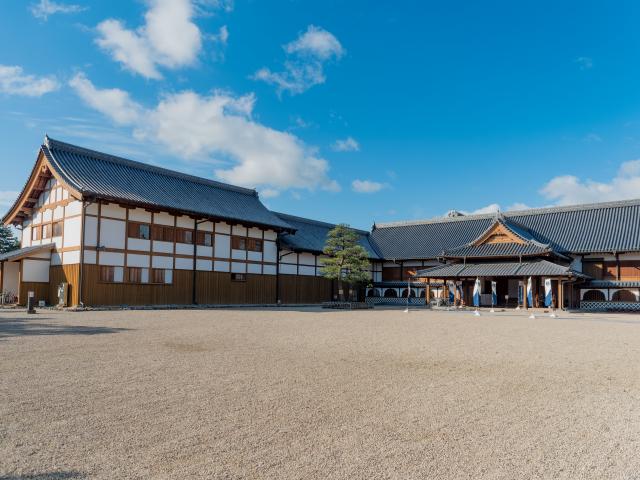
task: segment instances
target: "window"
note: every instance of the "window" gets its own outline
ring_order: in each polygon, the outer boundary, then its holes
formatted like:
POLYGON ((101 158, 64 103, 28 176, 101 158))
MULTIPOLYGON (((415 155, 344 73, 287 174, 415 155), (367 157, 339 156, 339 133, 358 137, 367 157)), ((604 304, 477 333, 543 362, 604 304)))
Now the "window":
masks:
POLYGON ((128 237, 132 238, 147 240, 151 239, 150 238, 150 225, 142 223, 133 222, 129 222, 128 227, 128 237))
POLYGON ((176 229, 176 242, 178 243, 193 244, 193 230, 183 229, 176 229))
POLYGON ((113 266, 101 266, 100 269, 100 281, 103 282, 114 282, 114 270, 115 270, 113 266))
POLYGON ((159 241, 170 242, 174 242, 174 228, 169 226, 153 225, 153 240, 159 241))
POLYGON ((257 252, 262 252, 263 250, 263 241, 258 239, 249 238, 246 242, 247 248, 247 250, 257 252))
POLYGON ((63 234, 63 222, 55 222, 57 223, 53 223, 52 232, 53 237, 61 237, 63 234))
POLYGON ((246 244, 246 238, 242 237, 234 237, 236 236, 232 237, 232 249, 237 250, 245 250, 247 249, 246 244))
POLYGON ((170 270, 155 268, 151 270, 151 283, 156 284, 172 284, 172 271, 170 270))
POLYGON ((134 267, 128 267, 127 270, 127 282, 132 283, 142 283, 142 268, 134 267))
POLYGON ((212 246, 212 234, 208 232, 198 231, 197 234, 197 244, 199 245, 208 246, 212 246))
POLYGON ((42 239, 46 239, 51 237, 51 224, 47 224, 42 226, 42 233, 41 237, 42 239))
POLYGON ((231 280, 237 282, 245 282, 246 280, 246 274, 242 273, 232 273, 231 276, 231 280))

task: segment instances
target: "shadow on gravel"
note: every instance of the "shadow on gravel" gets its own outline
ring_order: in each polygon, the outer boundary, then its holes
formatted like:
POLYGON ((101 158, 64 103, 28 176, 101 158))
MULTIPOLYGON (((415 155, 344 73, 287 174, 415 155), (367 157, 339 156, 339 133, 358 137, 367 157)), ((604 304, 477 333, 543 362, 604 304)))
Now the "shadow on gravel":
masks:
POLYGON ((78 479, 82 479, 89 478, 84 474, 79 472, 73 471, 57 471, 59 472, 54 472, 34 474, 14 475, 0 476, 0 480, 57 480, 78 479))
MULTIPOLYGON (((47 323, 42 322, 49 318, 39 318, 35 321, 21 318, 11 319, 0 319, 0 340, 11 337, 28 336, 67 335, 88 335, 111 334, 130 330, 126 328, 119 328, 92 326, 84 326, 62 325, 47 323)), ((0 480, 4 480, 11 477, 0 477, 0 480)))

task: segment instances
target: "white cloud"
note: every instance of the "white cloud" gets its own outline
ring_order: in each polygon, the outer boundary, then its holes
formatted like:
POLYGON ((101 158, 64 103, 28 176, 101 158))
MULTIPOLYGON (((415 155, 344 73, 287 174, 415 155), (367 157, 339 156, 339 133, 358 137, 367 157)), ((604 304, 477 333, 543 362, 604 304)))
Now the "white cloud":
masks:
POLYGON ((59 89, 59 82, 52 76, 40 77, 24 73, 23 68, 19 66, 0 65, 0 92, 13 95, 19 95, 33 97, 39 97, 45 94, 59 89))
POLYGON ((367 180, 363 180, 357 179, 352 182, 352 190, 357 193, 375 193, 381 190, 387 186, 383 183, 367 180))
POLYGON ((599 134, 591 132, 585 136, 583 140, 588 143, 598 143, 603 141, 602 137, 599 134))
POLYGON ((83 74, 79 73, 70 80, 69 84, 76 92, 86 104, 108 117, 117 124, 122 125, 130 125, 136 123, 142 114, 142 107, 131 99, 128 93, 119 89, 97 89, 87 77, 83 74))
POLYGON ((360 147, 359 143, 352 137, 347 137, 349 138, 336 140, 332 146, 332 150, 339 152, 359 151, 360 147))
POLYGON ((20 192, 16 191, 0 191, 0 206, 7 207, 11 206, 17 198, 20 192))
POLYGON ((319 27, 309 25, 306 32, 300 34, 297 39, 283 46, 288 58, 284 64, 284 70, 279 72, 273 72, 268 68, 264 67, 260 69, 253 75, 252 79, 262 81, 276 86, 279 96, 283 91, 288 91, 292 94, 300 94, 314 86, 325 82, 324 66, 328 61, 340 59, 346 52, 336 37, 329 32, 319 27))
POLYGON ((593 68, 594 64, 592 58, 588 57, 580 56, 582 57, 578 57, 573 61, 579 66, 580 70, 587 70, 593 68))
POLYGON ((493 203, 470 212, 470 214, 481 214, 496 213, 500 211, 500 205, 496 203, 493 203))
POLYGON ((37 4, 33 4, 30 6, 30 10, 33 16, 42 20, 47 21, 49 16, 59 13, 67 14, 80 12, 85 10, 88 8, 78 5, 61 3, 50 0, 40 0, 37 4))
POLYGON ((234 184, 252 187, 260 187, 266 196, 274 196, 282 190, 291 188, 312 190, 318 188, 331 191, 339 190, 338 184, 328 176, 329 164, 294 135, 267 127, 253 120, 252 115, 255 99, 253 95, 236 96, 223 92, 217 92, 204 96, 188 91, 165 95, 153 109, 146 108, 131 99, 127 92, 117 89, 97 89, 84 75, 78 74, 70 83, 85 103, 104 114, 116 123, 129 126, 137 139, 161 144, 170 152, 183 159, 198 161, 213 157, 226 159, 225 166, 216 169, 215 174, 219 179, 234 184))
MULTIPOLYGON (((147 0, 149 8, 145 14, 145 24, 134 30, 128 29, 117 19, 107 19, 97 26, 98 37, 96 41, 99 46, 127 69, 148 78, 157 79, 162 77, 158 67, 173 69, 194 65, 202 48, 203 38, 202 33, 192 18, 207 7, 226 8, 230 2, 211 2, 192 0, 147 0)), ((229 35, 225 25, 215 37, 226 42, 229 35)))
POLYGON ((564 205, 629 199, 640 198, 640 160, 634 160, 623 163, 620 167, 615 177, 608 182, 598 182, 590 179, 582 180, 575 176, 570 175, 558 176, 549 181, 541 190, 542 195, 560 205, 564 205))
POLYGON ((219 29, 218 34, 216 34, 211 36, 214 41, 219 43, 225 46, 228 42, 229 34, 228 28, 225 24, 219 29))

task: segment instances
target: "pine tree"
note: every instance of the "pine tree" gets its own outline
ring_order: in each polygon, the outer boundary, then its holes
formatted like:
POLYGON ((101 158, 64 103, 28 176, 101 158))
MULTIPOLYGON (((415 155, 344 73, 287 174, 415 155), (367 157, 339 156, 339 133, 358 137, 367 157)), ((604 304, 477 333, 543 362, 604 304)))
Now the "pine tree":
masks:
MULTIPOLYGON (((322 274, 326 278, 333 280, 337 280, 339 292, 343 292, 342 286, 343 282, 350 286, 361 284, 366 282, 370 279, 369 267, 370 265, 367 252, 359 243, 359 234, 345 224, 339 224, 328 233, 323 252, 328 258, 323 260, 322 274)), ((341 299, 344 300, 344 293, 341 293, 341 299)))
POLYGON ((19 241, 10 228, 1 224, 0 225, 0 253, 5 253, 19 248, 19 241))

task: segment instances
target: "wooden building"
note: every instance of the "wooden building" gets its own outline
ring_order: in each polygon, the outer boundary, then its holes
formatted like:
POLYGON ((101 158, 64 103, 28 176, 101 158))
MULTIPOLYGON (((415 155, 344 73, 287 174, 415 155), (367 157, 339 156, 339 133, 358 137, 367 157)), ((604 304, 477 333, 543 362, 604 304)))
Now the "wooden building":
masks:
MULTIPOLYGON (((45 137, 29 179, 3 221, 22 230, 21 249, 0 256, 0 292, 12 292, 23 305, 29 292, 46 304, 87 305, 249 304, 290 304, 317 303, 337 298, 336 285, 322 277, 322 249, 332 224, 268 210, 261 202, 256 191, 224 184, 105 154, 45 137)), ((358 231, 361 245, 367 250, 371 263, 371 282, 365 292, 372 303, 425 303, 430 297, 445 297, 454 289, 459 302, 470 303, 472 285, 480 278, 483 303, 490 297, 491 282, 496 282, 499 305, 524 306, 523 286, 533 289, 528 307, 541 305, 545 281, 550 278, 556 307, 572 308, 640 310, 640 200, 620 202, 529 210, 493 215, 459 215, 431 220, 374 225, 372 232, 358 231)))

